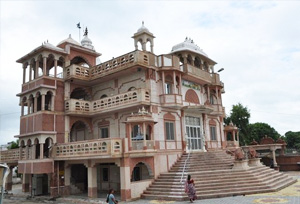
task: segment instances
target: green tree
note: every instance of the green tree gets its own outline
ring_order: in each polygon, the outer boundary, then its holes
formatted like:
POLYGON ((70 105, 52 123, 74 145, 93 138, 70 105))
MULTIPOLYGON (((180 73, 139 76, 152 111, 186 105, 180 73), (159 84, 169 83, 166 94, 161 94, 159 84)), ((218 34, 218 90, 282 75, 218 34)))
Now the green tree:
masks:
POLYGON ((8 146, 8 149, 14 149, 19 148, 19 140, 15 140, 17 141, 12 141, 10 144, 10 146, 8 146))
POLYGON ((229 116, 224 119, 225 124, 227 124, 227 125, 232 121, 239 129, 240 146, 241 145, 245 145, 246 143, 246 138, 248 133, 248 129, 250 114, 250 112, 247 107, 245 107, 240 103, 236 104, 238 105, 233 105, 229 116))
POLYGON ((285 139, 287 144, 287 148, 293 148, 300 149, 300 132, 295 132, 289 131, 285 133, 285 139))
POLYGON ((266 135, 269 137, 273 138, 276 142, 277 139, 279 139, 280 135, 274 128, 269 125, 265 123, 257 122, 258 123, 250 124, 248 126, 248 134, 246 139, 246 143, 249 144, 254 139, 258 142, 266 135))

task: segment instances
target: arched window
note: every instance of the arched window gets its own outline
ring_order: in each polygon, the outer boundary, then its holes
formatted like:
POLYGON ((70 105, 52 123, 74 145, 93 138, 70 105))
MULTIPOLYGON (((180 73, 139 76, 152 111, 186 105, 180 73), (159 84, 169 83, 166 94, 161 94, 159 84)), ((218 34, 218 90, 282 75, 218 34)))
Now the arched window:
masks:
POLYGON ((48 91, 46 95, 45 96, 45 110, 52 111, 53 111, 52 108, 52 99, 53 95, 52 92, 48 91))
POLYGON ((77 56, 72 59, 70 64, 72 64, 70 65, 74 64, 86 67, 86 66, 89 67, 88 62, 83 58, 79 56, 77 56))
POLYGON ((188 55, 187 59, 187 63, 190 64, 192 64, 192 59, 191 55, 188 55))
POLYGON ((144 163, 140 162, 137 164, 136 164, 132 172, 131 178, 131 182, 143 180, 150 179, 154 176, 151 175, 151 169, 148 168, 144 163))
POLYGON ((76 121, 78 122, 74 123, 71 129, 70 136, 70 141, 73 142, 77 141, 81 141, 89 139, 89 136, 88 129, 85 124, 81 121, 76 121))
POLYGON ((194 66, 198 68, 200 68, 201 64, 201 61, 199 57, 196 57, 194 61, 194 66))
POLYGON ((211 90, 210 97, 210 103, 213 104, 218 104, 216 94, 217 93, 213 90, 211 90))
POLYGON ((87 93, 85 89, 81 88, 75 88, 72 92, 70 96, 70 98, 74 99, 89 100, 90 98, 89 94, 87 93))
POLYGON ((108 97, 106 94, 104 94, 99 98, 102 99, 108 97))

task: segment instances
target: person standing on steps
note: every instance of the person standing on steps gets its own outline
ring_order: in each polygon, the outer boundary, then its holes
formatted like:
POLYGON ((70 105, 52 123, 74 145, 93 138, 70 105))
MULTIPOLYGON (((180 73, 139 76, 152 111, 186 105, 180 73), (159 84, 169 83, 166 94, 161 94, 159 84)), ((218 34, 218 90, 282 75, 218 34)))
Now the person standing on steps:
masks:
POLYGON ((191 203, 193 203, 194 200, 197 199, 196 193, 194 180, 192 178, 191 180, 191 175, 189 175, 188 174, 187 179, 185 183, 185 192, 187 193, 191 203))

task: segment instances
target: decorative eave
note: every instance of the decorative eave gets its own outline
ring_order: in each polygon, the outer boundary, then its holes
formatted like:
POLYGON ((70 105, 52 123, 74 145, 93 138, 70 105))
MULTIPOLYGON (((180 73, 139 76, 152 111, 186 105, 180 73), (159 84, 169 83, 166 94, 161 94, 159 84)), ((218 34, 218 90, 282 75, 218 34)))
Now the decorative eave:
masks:
POLYGON ((183 48, 181 49, 170 52, 170 54, 176 54, 176 55, 180 53, 185 53, 189 54, 190 53, 200 55, 200 56, 208 61, 214 65, 218 63, 216 62, 207 56, 204 55, 198 52, 194 51, 192 49, 184 48, 183 48))
POLYGON ((30 52, 16 61, 16 62, 21 63, 25 62, 26 61, 32 57, 33 56, 40 52, 45 51, 49 51, 64 55, 65 55, 69 54, 64 50, 61 48, 53 46, 54 47, 50 46, 46 45, 48 44, 44 44, 40 46, 30 52))

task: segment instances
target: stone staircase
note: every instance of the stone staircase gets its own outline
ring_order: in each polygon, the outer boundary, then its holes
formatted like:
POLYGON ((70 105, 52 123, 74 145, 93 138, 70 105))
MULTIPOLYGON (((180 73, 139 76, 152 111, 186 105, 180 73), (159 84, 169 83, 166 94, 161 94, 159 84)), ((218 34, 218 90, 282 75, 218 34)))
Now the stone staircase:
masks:
POLYGON ((261 166, 250 167, 247 169, 233 169, 234 161, 233 157, 227 154, 223 151, 215 151, 211 152, 191 153, 189 159, 187 160, 188 155, 184 154, 172 167, 169 172, 161 174, 142 194, 142 198, 148 199, 179 200, 188 200, 188 198, 184 191, 184 184, 187 174, 190 174, 195 183, 198 199, 222 197, 260 193, 276 191, 289 185, 293 184, 296 180, 270 168, 263 165, 261 166), (187 159, 185 173, 182 175, 184 164, 187 159))

